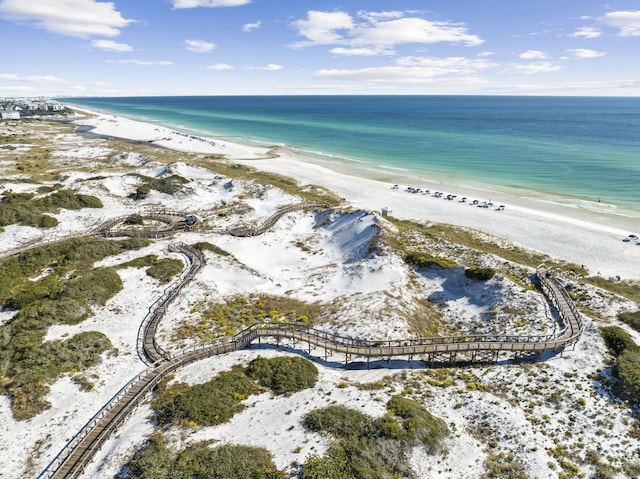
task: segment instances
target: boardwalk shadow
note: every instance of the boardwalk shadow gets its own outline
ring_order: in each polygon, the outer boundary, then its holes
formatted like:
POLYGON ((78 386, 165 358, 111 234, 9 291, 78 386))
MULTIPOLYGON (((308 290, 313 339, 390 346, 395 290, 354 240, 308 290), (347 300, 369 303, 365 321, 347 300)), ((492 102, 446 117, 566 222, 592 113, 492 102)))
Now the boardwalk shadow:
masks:
POLYGON ((430 267, 417 270, 419 274, 431 282, 440 282, 440 289, 432 292, 428 297, 429 301, 436 304, 450 301, 454 301, 466 298, 471 305, 483 307, 496 303, 503 297, 503 293, 499 285, 492 280, 484 281, 466 278, 464 271, 465 267, 458 267, 446 270, 438 267, 430 267))
MULTIPOLYGON (((308 350, 294 347, 289 345, 268 343, 262 344, 251 344, 248 349, 256 351, 263 350, 278 351, 298 355, 314 363, 327 368, 354 371, 361 371, 382 369, 391 370, 419 370, 458 367, 471 367, 483 365, 503 366, 509 364, 514 364, 519 363, 511 359, 502 358, 497 361, 475 362, 468 361, 446 362, 431 362, 420 359, 373 359, 368 362, 365 360, 357 360, 346 363, 344 355, 337 355, 335 358, 330 356, 324 360, 322 350, 316 349, 309 353, 308 350)), ((555 354, 551 354, 543 359, 546 360, 551 357, 555 356, 555 354)), ((518 361, 521 362, 532 362, 530 361, 518 361)))

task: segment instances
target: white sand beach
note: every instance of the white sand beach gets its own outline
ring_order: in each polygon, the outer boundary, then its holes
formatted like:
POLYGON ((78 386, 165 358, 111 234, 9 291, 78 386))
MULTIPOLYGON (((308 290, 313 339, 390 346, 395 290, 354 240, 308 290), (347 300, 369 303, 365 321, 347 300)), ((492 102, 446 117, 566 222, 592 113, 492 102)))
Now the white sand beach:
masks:
POLYGON ((313 159, 282 148, 277 149, 277 157, 271 157, 266 148, 238 144, 223 140, 186 135, 164 127, 114 116, 94 113, 92 117, 80 120, 79 124, 95 126, 92 132, 103 135, 142 141, 151 141, 157 145, 181 151, 222 155, 232 160, 250 165, 259 169, 293 177, 303 184, 316 184, 332 190, 355 207, 379 212, 386 206, 395 217, 423 222, 440 222, 472 228, 506 240, 514 245, 544 253, 552 257, 585 266, 589 274, 607 278, 640 279, 640 245, 635 241, 628 241, 628 234, 640 234, 640 223, 637 219, 599 213, 597 204, 584 203, 583 207, 564 206, 535 198, 522 198, 509 193, 440 184, 399 184, 398 189, 392 189, 394 184, 349 175, 335 171, 313 159), (443 192, 443 197, 405 192, 407 186, 443 192), (477 207, 471 204, 475 198, 481 203, 490 201, 494 206, 487 208, 477 207), (445 200, 448 194, 457 195, 453 200, 445 200), (506 206, 502 212, 496 209, 501 205, 506 206), (468 198, 466 202, 459 201, 464 197, 468 198))

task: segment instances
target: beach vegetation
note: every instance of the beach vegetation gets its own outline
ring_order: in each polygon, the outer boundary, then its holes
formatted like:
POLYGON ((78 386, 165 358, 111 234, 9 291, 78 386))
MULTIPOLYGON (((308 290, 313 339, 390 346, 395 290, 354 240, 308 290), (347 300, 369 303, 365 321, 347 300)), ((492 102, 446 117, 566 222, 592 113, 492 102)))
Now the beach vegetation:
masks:
POLYGON ((197 479, 205 477, 211 479, 285 479, 289 476, 276 468, 268 451, 264 449, 250 446, 229 444, 211 447, 211 441, 203 441, 192 444, 182 450, 178 450, 170 446, 163 433, 155 433, 149 439, 146 445, 138 451, 127 465, 127 478, 132 479, 197 479))
POLYGON ((465 268, 464 274, 466 278, 479 280, 486 281, 492 278, 496 273, 495 269, 488 267, 473 267, 469 268, 465 268))
POLYGON ((300 479, 341 478, 366 479, 404 477, 411 477, 411 471, 407 460, 411 447, 422 445, 432 454, 443 450, 442 440, 450 433, 444 421, 432 415, 420 404, 413 400, 395 395, 387 404, 387 414, 381 418, 375 419, 359 411, 340 405, 335 405, 309 412, 304 418, 303 423, 308 430, 328 434, 334 438, 328 451, 322 456, 314 456, 303 465, 300 475, 300 479))
POLYGON ((451 269, 456 267, 457 265, 455 261, 445 258, 415 251, 405 253, 404 258, 405 262, 416 267, 426 267, 437 266, 444 269, 451 269))
POLYGON ((134 267, 147 267, 146 274, 164 283, 171 281, 173 278, 184 270, 184 263, 182 260, 174 258, 166 258, 160 259, 155 255, 146 255, 148 256, 140 257, 119 265, 119 268, 134 267))
POLYGON ((128 216, 124 222, 125 225, 143 225, 144 223, 144 218, 142 215, 138 214, 133 214, 129 216, 128 216))
POLYGON ((639 349, 630 334, 620 327, 618 326, 609 326, 600 328, 600 333, 608 349, 615 357, 619 357, 624 352, 628 350, 634 351, 639 349))
POLYGON ((640 403, 640 348, 629 334, 621 328, 617 326, 601 327, 600 332, 610 352, 615 356, 616 360, 615 366, 612 371, 619 381, 614 391, 620 396, 634 403, 640 403))
POLYGON ((50 405, 43 399, 49 390, 49 385, 65 373, 76 373, 98 363, 103 353, 112 347, 108 338, 101 333, 88 331, 64 339, 44 341, 49 326, 56 324, 77 324, 89 316, 94 305, 102 305, 123 287, 120 278, 114 268, 93 268, 93 262, 108 256, 147 245, 148 241, 130 240, 112 241, 101 238, 78 238, 42 246, 14 256, 0 259, 0 304, 17 311, 11 319, 0 327, 0 375, 7 378, 3 383, 4 391, 11 399, 14 418, 20 420, 32 418, 50 405))
POLYGON ((147 269, 146 274, 160 281, 165 283, 170 281, 184 270, 184 263, 182 260, 175 258, 162 258, 164 259, 159 259, 147 269))
POLYGON ((554 260, 547 255, 538 252, 527 250, 517 246, 507 244, 499 239, 469 228, 448 224, 431 222, 427 224, 409 220, 404 220, 393 217, 386 218, 395 226, 395 231, 386 230, 384 234, 384 241, 393 248, 406 254, 415 242, 411 237, 418 237, 425 241, 436 249, 448 245, 460 245, 479 252, 495 255, 509 261, 534 268, 543 263, 582 275, 584 272, 580 265, 554 260))
POLYGON ((132 196, 135 199, 143 199, 153 190, 170 195, 172 195, 182 190, 185 184, 190 181, 181 176, 177 175, 173 175, 159 178, 146 176, 141 174, 136 173, 131 175, 143 180, 141 184, 137 186, 136 191, 132 196))
POLYGON ((316 303, 309 303, 287 296, 263 295, 252 295, 250 296, 238 296, 224 302, 209 304, 197 317, 187 318, 180 322, 174 332, 175 339, 180 340, 194 337, 205 342, 221 336, 232 335, 255 323, 276 322, 312 324, 314 320, 320 316, 321 310, 321 305, 316 303))
POLYGON ((238 412, 244 409, 242 401, 251 395, 256 394, 262 391, 255 381, 247 376, 243 368, 237 368, 231 371, 223 372, 208 382, 187 387, 180 383, 165 390, 157 389, 157 395, 152 404, 156 412, 156 420, 162 424, 186 424, 193 422, 200 425, 209 426, 221 424, 229 420, 238 412))
POLYGON ((57 213, 61 209, 78 210, 84 208, 103 208, 102 204, 98 198, 86 195, 78 194, 70 190, 59 190, 43 197, 37 197, 32 193, 14 193, 10 191, 3 192, 0 204, 0 226, 6 226, 12 224, 42 228, 48 228, 56 226, 58 222, 55 218, 44 213, 57 213))
POLYGON ((620 313, 618 317, 622 321, 637 331, 640 331, 640 310, 635 311, 629 311, 620 313))
MULTIPOLYGON (((481 477, 481 479, 529 479, 529 477, 525 470, 524 466, 519 459, 512 454, 501 453, 497 454, 490 450, 485 461, 485 472, 481 477)), ((555 463, 551 462, 549 464, 550 468, 556 469, 555 463)))
POLYGON ((602 289, 627 298, 640 305, 640 282, 627 280, 611 282, 608 279, 600 276, 590 276, 582 279, 583 282, 589 283, 597 287, 602 289))
POLYGON ((265 358, 259 357, 250 362, 247 368, 246 372, 248 376, 258 381, 260 385, 269 389, 277 394, 291 394, 314 386, 317 380, 318 375, 318 371, 314 364, 304 358, 284 356, 273 358, 265 358))
POLYGON ((231 253, 209 242, 199 242, 192 244, 193 248, 200 252, 209 251, 215 254, 222 256, 231 256, 231 253))
POLYGON ((242 165, 218 158, 210 155, 199 161, 193 162, 199 165, 222 176, 249 181, 254 183, 267 184, 277 188, 284 192, 303 199, 310 202, 319 202, 334 206, 341 204, 344 200, 334 193, 326 188, 315 185, 301 185, 293 178, 269 172, 262 171, 247 165, 242 165))
POLYGON ((315 385, 318 372, 314 365, 305 359, 283 357, 270 359, 258 358, 247 367, 236 366, 230 371, 222 372, 208 382, 191 386, 184 383, 177 383, 169 385, 170 377, 166 378, 158 384, 152 406, 155 410, 157 421, 162 424, 187 424, 192 423, 208 426, 218 425, 229 420, 237 413, 244 409, 243 401, 252 395, 261 393, 267 388, 276 394, 293 393, 315 385))

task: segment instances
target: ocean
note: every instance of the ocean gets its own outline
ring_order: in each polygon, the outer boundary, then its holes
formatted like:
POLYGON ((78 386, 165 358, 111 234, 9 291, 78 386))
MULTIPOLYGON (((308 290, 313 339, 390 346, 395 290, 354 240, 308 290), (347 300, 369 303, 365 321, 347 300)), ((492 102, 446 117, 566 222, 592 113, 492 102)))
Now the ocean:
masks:
POLYGON ((508 189, 511 194, 535 197, 605 213, 640 219, 640 98, 598 97, 428 96, 212 96, 192 97, 175 96, 171 97, 84 98, 59 99, 66 104, 158 124, 188 133, 221 138, 234 142, 290 147, 310 158, 356 175, 390 181, 404 179, 420 186, 429 180, 494 189, 508 189))

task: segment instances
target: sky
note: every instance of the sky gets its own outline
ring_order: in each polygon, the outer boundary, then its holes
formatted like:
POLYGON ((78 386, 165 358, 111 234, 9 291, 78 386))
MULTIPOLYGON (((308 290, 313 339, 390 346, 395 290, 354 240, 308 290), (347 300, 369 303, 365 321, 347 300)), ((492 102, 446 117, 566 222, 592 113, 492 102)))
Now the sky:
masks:
POLYGON ((41 96, 53 97, 72 96, 220 95, 427 94, 640 96, 640 0, 484 0, 117 0, 109 2, 94 0, 0 0, 0 97, 41 96))

